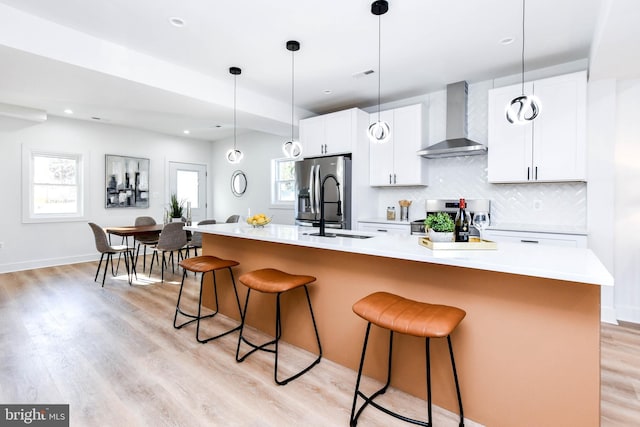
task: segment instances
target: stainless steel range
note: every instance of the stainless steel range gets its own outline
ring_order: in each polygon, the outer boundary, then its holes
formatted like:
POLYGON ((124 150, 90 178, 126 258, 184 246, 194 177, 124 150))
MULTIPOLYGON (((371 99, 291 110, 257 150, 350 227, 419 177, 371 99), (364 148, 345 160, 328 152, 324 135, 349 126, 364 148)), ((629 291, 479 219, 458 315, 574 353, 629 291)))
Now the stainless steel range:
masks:
MULTIPOLYGON (((425 217, 432 213, 441 212, 447 212, 454 220, 459 207, 459 199, 430 199, 425 201, 425 217)), ((490 207, 491 203, 489 199, 465 199, 467 206, 467 210, 473 219, 474 213, 480 211, 489 213, 490 218, 490 207)), ((425 219, 411 221, 411 234, 418 235, 426 235, 424 223, 425 219)), ((479 231, 474 227, 472 227, 470 233, 472 235, 479 236, 479 231)))

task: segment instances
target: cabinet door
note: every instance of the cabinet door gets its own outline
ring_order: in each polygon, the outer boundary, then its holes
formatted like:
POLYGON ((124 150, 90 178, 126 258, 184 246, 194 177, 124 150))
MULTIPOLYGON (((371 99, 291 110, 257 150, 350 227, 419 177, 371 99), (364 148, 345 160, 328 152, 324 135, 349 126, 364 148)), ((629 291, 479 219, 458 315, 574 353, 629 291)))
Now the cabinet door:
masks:
MULTIPOLYGON (((489 91, 488 128, 488 181, 493 183, 510 182, 527 182, 532 175, 532 141, 533 123, 519 124, 511 124, 506 118, 506 109, 513 99, 522 94, 522 86, 519 84, 495 89, 489 91)), ((533 90, 532 83, 525 83, 525 93, 531 94, 533 90)))
POLYGON ((317 116, 305 119, 299 121, 299 129, 300 141, 303 147, 302 156, 305 157, 314 157, 323 155, 325 140, 325 116, 317 116))
MULTIPOLYGON (((391 128, 391 133, 390 140, 385 143, 376 143, 370 142, 369 151, 370 149, 370 186, 388 186, 393 184, 394 144, 394 134, 395 130, 393 110, 389 110, 380 112, 380 119, 388 122, 391 128)), ((378 117, 377 113, 370 114, 370 123, 377 121, 378 117)))
POLYGON ((342 154, 352 152, 352 120, 354 116, 354 110, 352 109, 325 115, 325 147, 324 154, 342 154))
POLYGON ((536 172, 536 181, 561 181, 586 180, 586 73, 582 72, 540 80, 534 82, 534 92, 541 104, 540 114, 534 122, 533 143, 533 165, 536 172))
POLYGON ((415 153, 422 147, 422 108, 421 104, 406 107, 398 108, 393 111, 393 127, 392 132, 393 152, 393 183, 396 185, 426 185, 423 181, 422 164, 422 158, 415 153))

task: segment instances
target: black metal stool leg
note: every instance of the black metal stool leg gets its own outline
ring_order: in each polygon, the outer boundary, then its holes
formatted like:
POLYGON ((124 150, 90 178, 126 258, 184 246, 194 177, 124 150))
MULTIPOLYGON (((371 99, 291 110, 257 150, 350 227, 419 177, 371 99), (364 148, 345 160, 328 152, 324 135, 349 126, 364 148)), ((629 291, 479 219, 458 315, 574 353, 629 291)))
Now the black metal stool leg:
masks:
MULTIPOLYGON (((242 325, 239 325, 218 335, 206 338, 201 338, 199 333, 200 327, 200 321, 204 319, 211 318, 217 315, 219 311, 219 304, 217 292, 217 280, 215 270, 211 270, 213 277, 213 287, 215 302, 215 312, 202 316, 202 300, 204 285, 204 277, 206 272, 201 274, 197 316, 183 311, 180 307, 180 302, 185 280, 189 270, 183 268, 183 275, 176 308, 176 312, 174 318, 174 328, 179 329, 186 325, 196 321, 196 337, 197 341, 203 344, 221 337, 240 329, 242 325), (190 319, 178 325, 177 322, 178 313, 190 319)), ((242 312, 240 309, 239 297, 237 291, 231 268, 229 267, 233 285, 234 291, 240 314, 242 317, 242 312)))
POLYGON ((242 320, 236 355, 236 362, 242 362, 250 355, 256 351, 261 350, 275 354, 274 371, 274 380, 279 385, 284 385, 306 373, 314 366, 320 362, 322 355, 322 350, 319 335, 312 308, 307 286, 303 285, 304 288, 317 341, 319 353, 317 358, 302 370, 291 376, 282 380, 278 379, 278 360, 279 348, 278 344, 282 333, 280 300, 281 292, 276 293, 276 308, 275 331, 275 335, 274 339, 259 345, 253 343, 247 340, 243 335, 246 316, 251 289, 248 289, 244 310, 242 316, 242 320), (241 357, 239 355, 242 341, 251 347, 251 350, 241 357), (274 345, 273 349, 265 347, 274 345))
POLYGON ((459 406, 460 418, 459 427, 464 427, 464 418, 462 402, 461 395, 458 378, 454 357, 451 338, 449 334, 447 337, 450 356, 452 367, 456 389, 458 402, 459 406))

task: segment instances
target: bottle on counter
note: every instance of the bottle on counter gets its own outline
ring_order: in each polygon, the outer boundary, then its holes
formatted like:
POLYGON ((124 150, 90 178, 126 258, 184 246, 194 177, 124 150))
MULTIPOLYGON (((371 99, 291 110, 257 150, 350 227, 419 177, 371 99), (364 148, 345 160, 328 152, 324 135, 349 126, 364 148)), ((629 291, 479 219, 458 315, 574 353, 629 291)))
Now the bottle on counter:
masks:
POLYGON ((396 215, 395 208, 391 206, 387 207, 387 220, 394 220, 396 219, 396 215))
POLYGON ((466 203, 464 198, 459 199, 459 209, 456 215, 455 222, 455 242, 469 242, 470 227, 471 221, 470 214, 466 210, 466 203))

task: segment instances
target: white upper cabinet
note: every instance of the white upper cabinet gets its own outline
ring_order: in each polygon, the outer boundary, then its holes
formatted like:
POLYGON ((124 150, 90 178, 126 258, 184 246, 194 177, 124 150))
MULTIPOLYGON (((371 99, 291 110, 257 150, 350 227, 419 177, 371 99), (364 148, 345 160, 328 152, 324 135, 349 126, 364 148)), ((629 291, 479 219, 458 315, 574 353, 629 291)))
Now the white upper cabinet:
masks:
POLYGON ((586 71, 574 73, 525 83, 525 94, 533 94, 539 99, 540 113, 535 120, 522 125, 509 123, 505 117, 506 108, 514 98, 522 94, 522 88, 520 84, 489 90, 488 159, 488 181, 494 183, 586 181, 586 71))
MULTIPOLYGON (((416 153, 423 145, 422 118, 422 104, 407 106, 381 112, 380 118, 390 124, 390 139, 385 143, 370 143, 370 186, 427 186, 426 168, 423 164, 423 159, 416 153)), ((373 113, 369 116, 371 122, 377 121, 378 117, 377 113, 373 113)))
POLYGON ((356 130, 357 116, 358 109, 354 108, 346 110, 327 114, 306 119, 300 120, 299 127, 300 141, 303 147, 303 157, 313 157, 337 154, 343 154, 352 152, 356 130))

